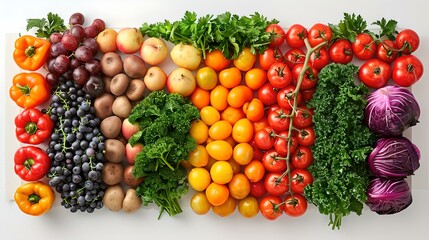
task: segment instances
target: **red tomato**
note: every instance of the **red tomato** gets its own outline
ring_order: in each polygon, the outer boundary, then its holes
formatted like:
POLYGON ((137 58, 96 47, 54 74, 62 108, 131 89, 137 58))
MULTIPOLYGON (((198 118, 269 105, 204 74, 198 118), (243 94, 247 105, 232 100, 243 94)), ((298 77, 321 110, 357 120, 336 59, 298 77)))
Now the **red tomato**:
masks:
POLYGON ((313 113, 306 107, 300 107, 296 109, 295 116, 293 119, 293 126, 299 129, 300 129, 311 126, 313 123, 313 113))
POLYGON ((292 136, 290 139, 290 146, 288 150, 288 132, 286 131, 282 131, 284 132, 280 132, 274 143, 274 148, 278 153, 281 156, 286 157, 289 151, 291 155, 295 150, 298 144, 295 136, 292 136))
POLYGON ((272 64, 267 73, 267 76, 269 81, 273 87, 278 88, 283 88, 289 85, 292 81, 292 75, 290 70, 286 63, 281 62, 277 62, 277 63, 272 64))
POLYGON ((396 44, 400 51, 404 54, 410 54, 418 49, 420 41, 419 37, 417 33, 411 29, 405 29, 401 31, 400 31, 396 37, 395 42, 396 40, 396 44))
POLYGON ((263 180, 256 182, 251 182, 250 191, 250 195, 251 195, 256 198, 258 198, 263 197, 266 193, 266 191, 263 180))
POLYGON ((308 31, 303 25, 299 24, 294 24, 290 26, 285 35, 285 39, 290 48, 303 48, 305 45, 304 40, 308 35, 308 31))
POLYGON ((292 165, 296 168, 300 169, 304 169, 310 166, 313 162, 313 155, 311 149, 307 147, 299 145, 296 149, 292 156, 291 161, 292 165))
POLYGON ((390 63, 394 61, 397 58, 398 54, 397 47, 395 42, 390 40, 384 40, 378 44, 375 56, 379 59, 385 62, 390 63))
POLYGON ((274 132, 274 131, 272 127, 268 127, 261 129, 254 133, 254 142, 256 147, 260 149, 265 150, 271 149, 274 145, 275 139, 272 135, 274 132))
POLYGON ((263 102, 265 106, 270 106, 276 103, 277 103, 277 95, 278 89, 273 87, 268 81, 267 83, 266 83, 258 89, 257 94, 258 99, 262 101, 263 102))
POLYGON ((332 37, 332 32, 331 28, 327 25, 322 23, 315 23, 308 31, 308 40, 311 46, 314 47, 324 42, 328 43, 331 41, 332 37))
POLYGON ((302 215, 306 212, 307 208, 307 201, 304 196, 298 193, 294 193, 292 197, 292 195, 288 195, 284 200, 284 212, 288 215, 293 217, 297 217, 302 215))
POLYGON ((263 156, 261 161, 266 171, 271 172, 282 172, 286 170, 287 166, 285 159, 282 159, 282 158, 279 153, 274 150, 275 149, 271 149, 267 151, 266 151, 263 156))
POLYGON ((258 56, 260 67, 266 71, 270 68, 271 65, 277 62, 282 62, 284 59, 284 57, 280 49, 278 48, 269 48, 265 50, 263 54, 259 54, 259 58, 258 56))
POLYGON ((315 134, 314 129, 311 125, 311 127, 307 127, 300 130, 298 130, 297 138, 298 144, 304 146, 309 147, 313 145, 314 145, 315 137, 316 137, 315 134))
POLYGON ((335 63, 346 64, 351 62, 353 58, 353 54, 352 45, 350 41, 345 39, 341 39, 336 41, 329 47, 329 55, 331 60, 335 63))
POLYGON ((316 90, 316 88, 309 88, 311 89, 300 90, 300 92, 302 96, 302 102, 306 103, 312 99, 314 94, 316 90))
POLYGON ((310 66, 314 67, 315 68, 319 71, 324 67, 330 63, 331 59, 330 59, 328 50, 324 48, 321 48, 321 49, 314 51, 310 56, 310 63, 309 61, 310 66))
POLYGON ((392 73, 392 78, 395 83, 403 87, 409 87, 418 81, 422 77, 424 69, 422 63, 416 56, 412 55, 405 55, 398 58, 393 62, 392 73))
POLYGON ((367 87, 374 88, 380 88, 386 85, 389 80, 390 79, 392 70, 391 69, 390 64, 378 59, 370 59, 360 66, 359 70, 358 75, 361 82, 365 84, 367 87))
POLYGON ((281 197, 268 195, 262 198, 259 206, 262 216, 269 220, 274 220, 281 216, 283 212, 283 206, 281 197))
POLYGON ((296 104, 299 105, 301 101, 301 94, 300 92, 296 93, 295 92, 296 87, 292 85, 285 87, 280 90, 277 95, 277 101, 281 108, 285 110, 291 110, 293 107, 295 100, 295 95, 296 97, 296 104))
POLYGON ((281 172, 270 172, 272 173, 267 173, 265 177, 264 182, 265 189, 266 189, 268 194, 276 196, 280 196, 284 194, 288 191, 288 179, 287 175, 283 176, 281 172))
POLYGON ((369 33, 361 33, 356 36, 356 41, 352 43, 352 49, 354 54, 358 59, 365 60, 372 59, 375 54, 377 46, 374 40, 369 33))
POLYGON ((285 61, 289 68, 289 69, 293 69, 297 64, 304 63, 305 57, 305 52, 301 49, 296 48, 292 48, 285 53, 284 57, 285 61))
POLYGON ((268 25, 266 29, 265 28, 265 32, 268 32, 274 35, 274 37, 271 41, 269 45, 269 47, 278 47, 284 42, 285 38, 285 33, 283 28, 278 24, 273 23, 273 24, 268 25))
POLYGON ((268 117, 267 117, 269 125, 276 131, 279 132, 287 130, 289 128, 290 120, 290 110, 286 110, 282 109, 279 107, 278 109, 272 110, 268 112, 268 117))
POLYGON ((304 194, 304 188, 309 184, 313 183, 313 177, 310 172, 305 169, 295 169, 291 172, 292 180, 291 187, 293 192, 302 194, 303 192, 304 194))
MULTIPOLYGON (((314 87, 317 85, 318 77, 318 73, 317 69, 311 66, 309 66, 305 72, 304 71, 303 78, 301 83, 300 90, 302 90, 309 89, 314 87)), ((293 82, 295 86, 297 85, 299 76, 301 72, 303 69, 304 64, 298 64, 293 68, 292 72, 293 82)))
POLYGON ((253 158, 255 160, 261 160, 263 156, 264 153, 263 150, 262 150, 258 148, 253 144, 253 151, 254 149, 253 158))

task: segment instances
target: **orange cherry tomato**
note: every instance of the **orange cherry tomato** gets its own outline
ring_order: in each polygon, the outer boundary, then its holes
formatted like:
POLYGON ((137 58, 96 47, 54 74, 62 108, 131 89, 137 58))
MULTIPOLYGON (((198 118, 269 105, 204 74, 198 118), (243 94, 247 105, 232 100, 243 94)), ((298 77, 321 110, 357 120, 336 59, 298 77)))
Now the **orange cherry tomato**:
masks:
POLYGON ((230 196, 236 199, 243 199, 249 195, 250 191, 250 182, 246 175, 242 173, 237 173, 239 174, 235 174, 229 182, 228 185, 230 196))
POLYGON ((267 75, 266 71, 260 68, 252 68, 252 69, 246 72, 244 77, 245 81, 245 83, 249 88, 253 90, 257 90, 266 83, 267 79, 267 75))
POLYGON ((244 168, 244 173, 251 182, 259 182, 263 178, 265 173, 265 169, 261 161, 255 160, 251 160, 244 168))
POLYGON ((228 100, 227 102, 229 91, 229 90, 225 87, 221 85, 217 85, 214 89, 211 90, 210 95, 210 102, 211 106, 212 106, 219 111, 223 111, 228 105, 228 100))
POLYGON ((228 200, 229 196, 229 190, 227 186, 223 184, 220 184, 213 182, 209 184, 210 185, 206 188, 205 192, 207 199, 213 206, 219 206, 226 202, 228 200))
POLYGON ((244 103, 252 100, 253 98, 253 91, 248 87, 244 85, 240 85, 235 87, 230 90, 227 97, 227 101, 230 106, 238 108, 243 106, 244 103))
POLYGON ((230 89, 237 86, 241 83, 242 79, 242 75, 241 71, 238 68, 234 67, 230 67, 232 68, 227 68, 223 70, 219 73, 218 80, 219 78, 219 83, 223 86, 230 89))
POLYGON ((240 143, 247 142, 251 141, 253 137, 253 126, 249 119, 245 118, 243 118, 239 120, 234 124, 232 132, 232 136, 236 142, 240 143))
POLYGON ((233 148, 232 147, 229 143, 224 140, 216 140, 211 142, 206 145, 207 152, 208 152, 210 156, 218 160, 229 160, 232 156, 233 152, 233 148))
POLYGON ((224 140, 230 136, 232 132, 232 124, 225 120, 220 120, 213 124, 209 129, 209 136, 214 140, 224 140))
POLYGON ((252 159, 253 161, 253 155, 254 151, 252 146, 249 143, 245 142, 243 143, 238 143, 233 149, 233 158, 237 163, 241 165, 245 165, 249 163, 252 159))
POLYGON ((245 115, 242 109, 243 108, 235 108, 233 107, 229 106, 222 111, 221 115, 221 119, 229 122, 233 125, 239 120, 245 117, 245 115))
POLYGON ((262 129, 268 126, 269 126, 268 120, 267 117, 263 117, 263 118, 257 121, 254 121, 253 123, 254 133, 258 132, 257 131, 262 129))
POLYGON ((218 72, 230 66, 232 61, 227 59, 221 50, 217 49, 215 49, 210 52, 206 53, 206 57, 204 60, 205 65, 212 68, 213 69, 218 72))
POLYGON ((244 72, 248 71, 253 68, 257 58, 255 54, 251 52, 250 48, 247 47, 242 50, 242 51, 238 56, 237 58, 233 60, 233 65, 239 69, 244 72))
POLYGON ((222 217, 225 217, 232 214, 235 210, 237 205, 237 200, 231 196, 227 198, 227 199, 224 203, 218 206, 214 206, 212 207, 213 213, 214 213, 222 217))
POLYGON ((255 98, 254 98, 250 101, 252 102, 248 102, 244 103, 243 107, 243 111, 248 119, 253 122, 261 120, 264 116, 265 111, 264 106, 264 104, 259 99, 255 98))
POLYGON ((210 92, 199 87, 196 87, 192 94, 190 95, 190 99, 194 106, 196 106, 199 110, 206 106, 208 106, 210 103, 210 92))

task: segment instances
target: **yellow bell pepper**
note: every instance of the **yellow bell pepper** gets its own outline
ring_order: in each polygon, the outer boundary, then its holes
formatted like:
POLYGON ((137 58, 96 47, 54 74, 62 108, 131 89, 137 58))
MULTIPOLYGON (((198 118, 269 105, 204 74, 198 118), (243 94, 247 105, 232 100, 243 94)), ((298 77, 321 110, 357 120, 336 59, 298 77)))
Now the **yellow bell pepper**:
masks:
POLYGON ((22 212, 34 216, 38 216, 43 214, 50 210, 51 206, 52 206, 55 199, 55 195, 51 187, 43 182, 38 181, 36 182, 30 182, 25 184, 18 187, 15 193, 14 198, 16 203, 22 212))

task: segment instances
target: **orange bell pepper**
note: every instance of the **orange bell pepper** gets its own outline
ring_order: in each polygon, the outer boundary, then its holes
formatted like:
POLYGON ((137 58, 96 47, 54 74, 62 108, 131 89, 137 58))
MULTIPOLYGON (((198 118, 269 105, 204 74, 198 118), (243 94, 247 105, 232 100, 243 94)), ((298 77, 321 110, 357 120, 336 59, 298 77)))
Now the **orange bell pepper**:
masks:
POLYGON ((21 68, 26 70, 33 71, 37 70, 44 65, 46 61, 49 54, 51 43, 47 40, 39 38, 29 35, 25 35, 18 38, 15 42, 15 49, 13 53, 13 57, 17 65, 21 68))
POLYGON ((9 92, 11 99, 19 106, 25 109, 32 108, 37 106, 46 101, 50 98, 50 87, 46 82, 44 76, 39 73, 32 72, 30 73, 20 73, 14 76, 13 80, 13 84, 9 92))
POLYGON ((50 186, 40 181, 35 182, 30 182, 25 184, 18 187, 14 195, 14 199, 21 211, 27 214, 34 216, 38 216, 43 214, 50 210, 52 206, 55 199, 55 194, 50 186))

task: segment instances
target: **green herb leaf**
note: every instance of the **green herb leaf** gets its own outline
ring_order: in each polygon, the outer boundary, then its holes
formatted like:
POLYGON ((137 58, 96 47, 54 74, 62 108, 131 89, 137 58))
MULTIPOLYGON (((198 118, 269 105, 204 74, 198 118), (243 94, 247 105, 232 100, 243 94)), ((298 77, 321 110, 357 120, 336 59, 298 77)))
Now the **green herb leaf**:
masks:
POLYGON ((32 28, 36 28, 36 32, 35 34, 37 37, 44 38, 48 39, 53 33, 66 31, 65 30, 68 28, 64 25, 64 20, 57 14, 56 14, 49 12, 47 15, 47 21, 46 18, 36 19, 27 19, 27 25, 26 30, 28 31, 32 29, 32 28))
POLYGON ((340 21, 337 25, 332 24, 328 24, 331 29, 333 33, 333 41, 340 38, 344 39, 348 39, 351 43, 356 41, 356 36, 361 33, 368 32, 367 28, 367 24, 365 20, 359 15, 344 13, 344 19, 340 21))
POLYGON ((385 18, 380 19, 382 20, 378 20, 372 23, 372 25, 376 25, 380 27, 380 30, 378 34, 375 34, 376 37, 381 40, 384 38, 386 38, 390 40, 395 40, 396 36, 398 32, 396 29, 397 25, 397 21, 392 19, 387 21, 385 18))

